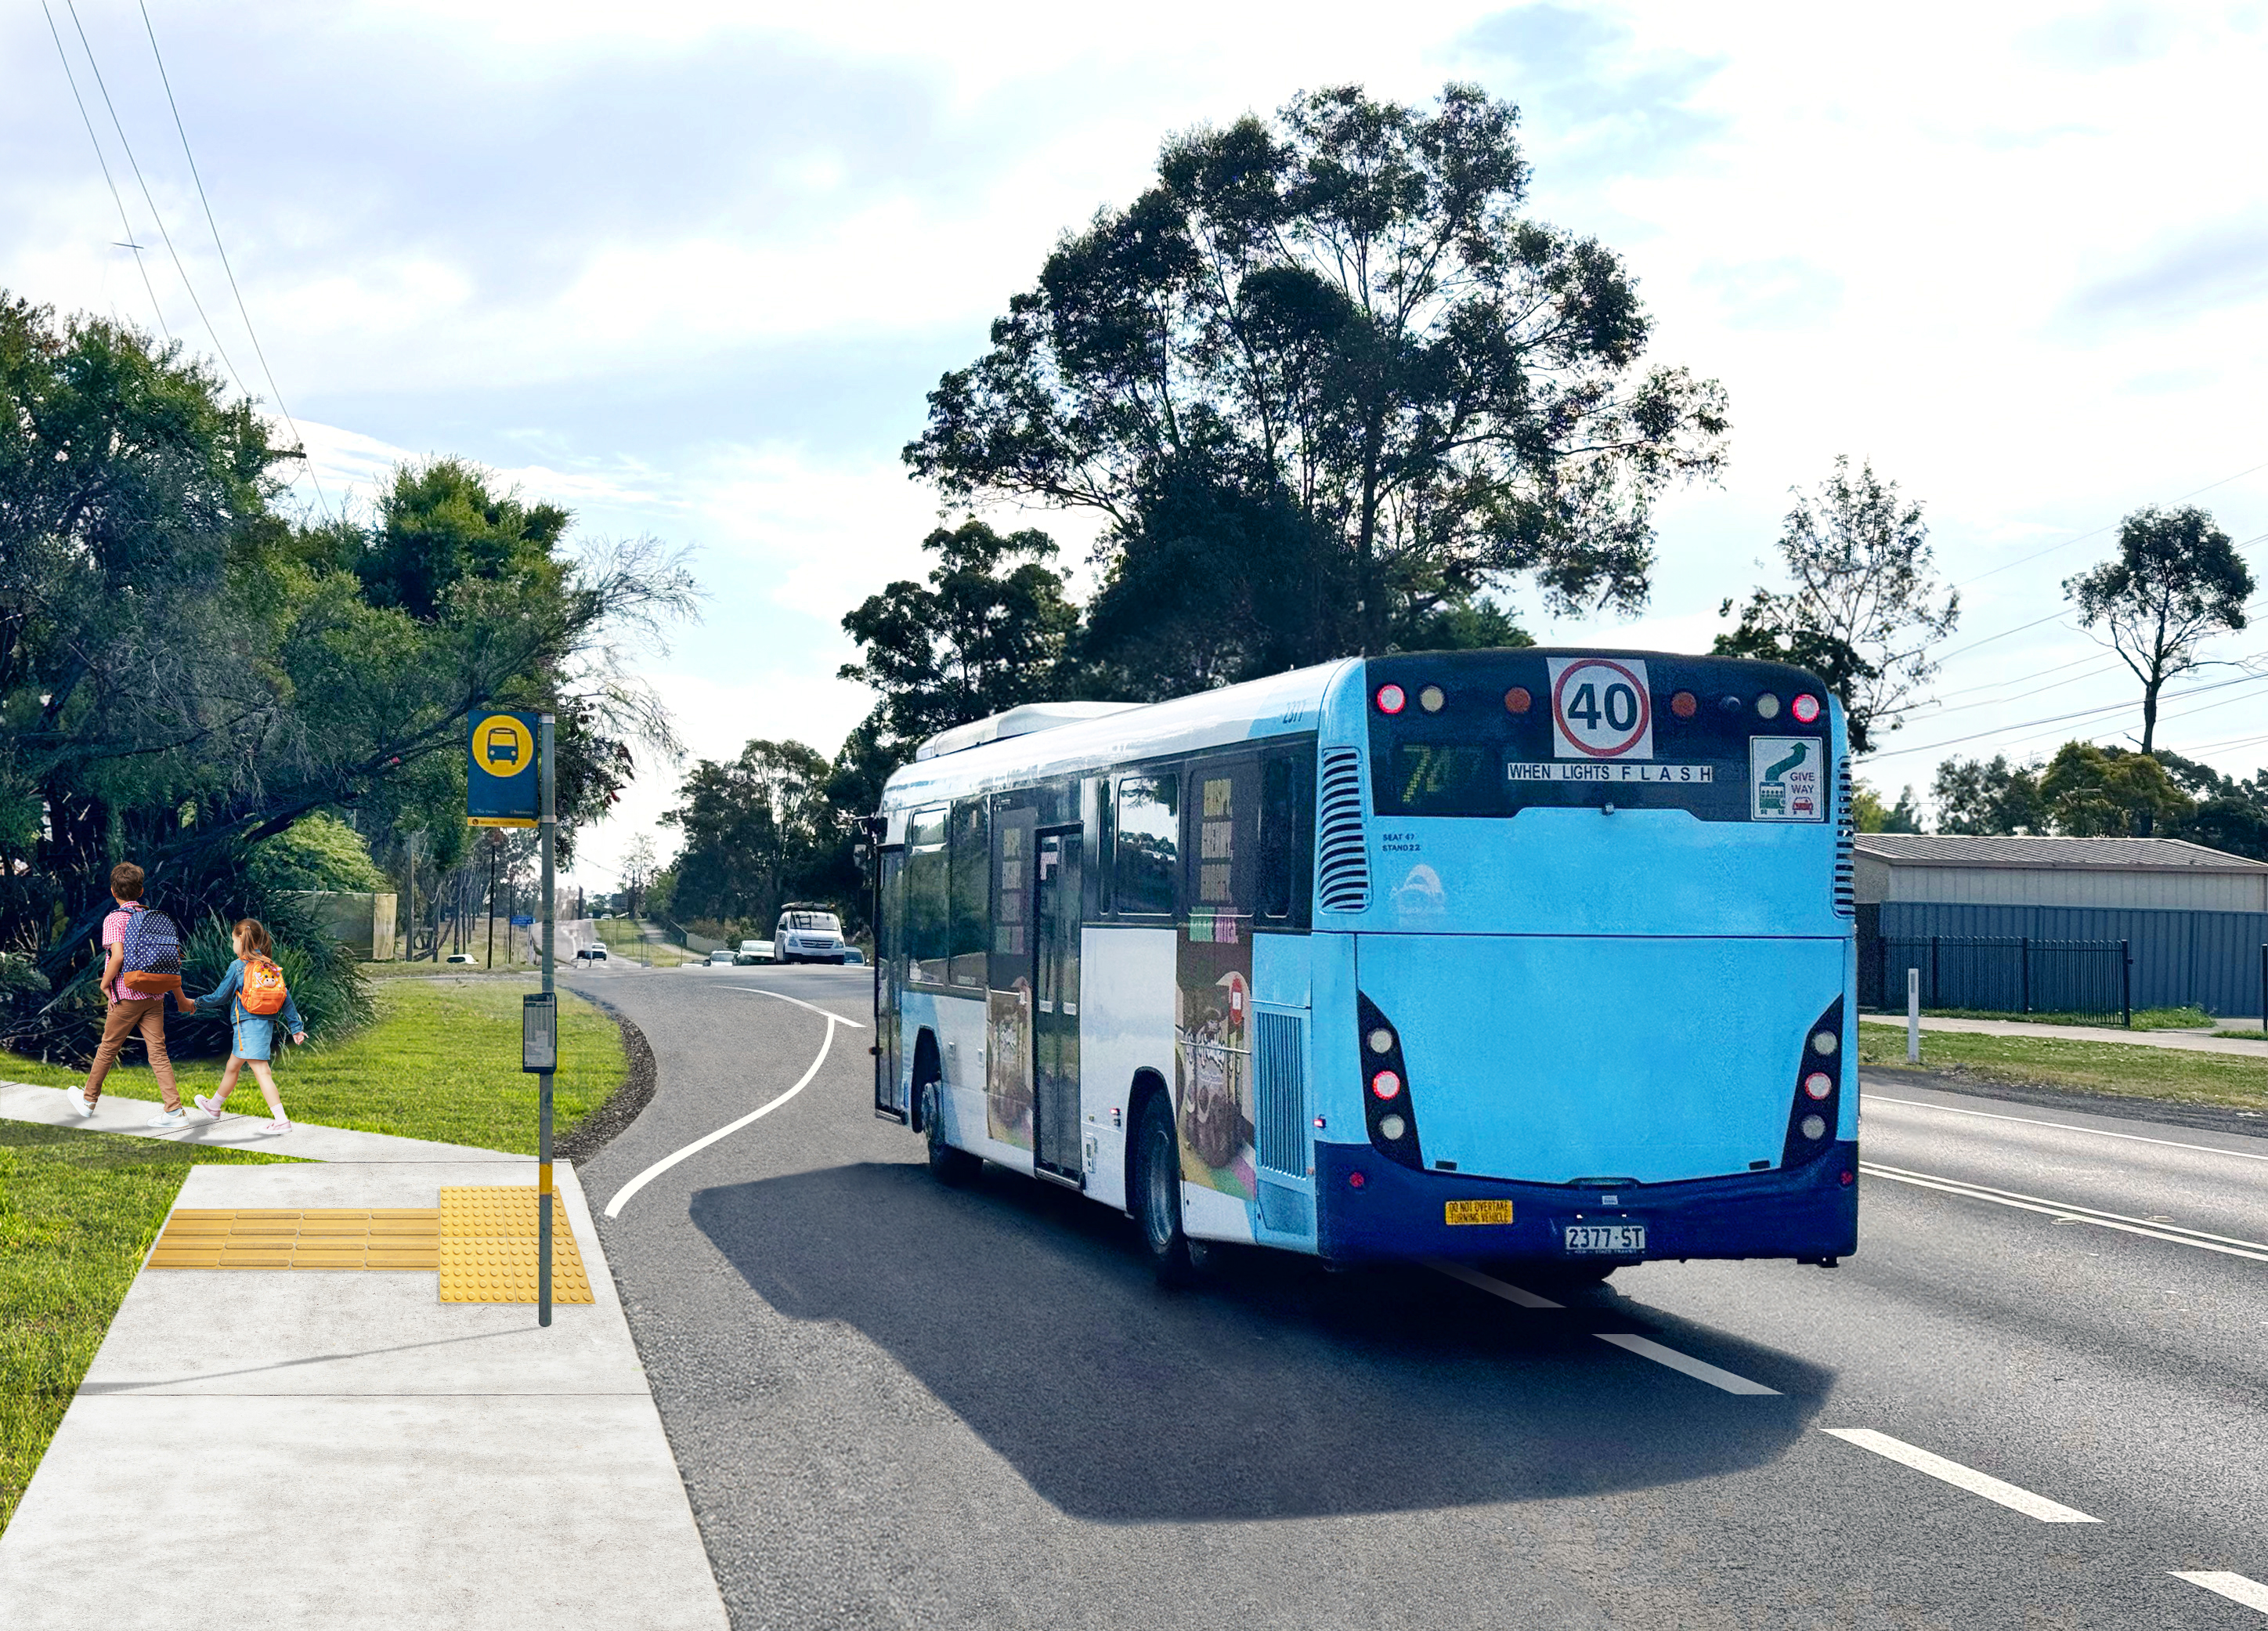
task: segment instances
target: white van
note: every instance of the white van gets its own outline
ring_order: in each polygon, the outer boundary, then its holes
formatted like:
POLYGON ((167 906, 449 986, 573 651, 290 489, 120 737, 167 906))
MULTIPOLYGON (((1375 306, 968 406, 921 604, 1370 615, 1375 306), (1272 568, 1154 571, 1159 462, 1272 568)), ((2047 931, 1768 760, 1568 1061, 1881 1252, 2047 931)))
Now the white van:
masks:
POLYGON ((814 904, 791 902, 783 909, 777 924, 773 944, 777 961, 783 963, 821 962, 840 965, 845 962, 845 943, 839 918, 832 911, 814 904))

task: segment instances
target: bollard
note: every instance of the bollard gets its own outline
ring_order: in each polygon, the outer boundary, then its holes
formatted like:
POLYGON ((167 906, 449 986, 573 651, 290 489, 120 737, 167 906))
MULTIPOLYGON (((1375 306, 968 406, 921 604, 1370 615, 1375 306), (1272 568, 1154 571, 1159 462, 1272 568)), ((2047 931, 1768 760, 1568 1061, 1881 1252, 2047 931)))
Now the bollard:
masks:
POLYGON ((1921 1054, 1919 1018, 1921 970, 1916 967, 1908 969, 1907 996, 1907 1057, 1909 1064, 1918 1065, 1921 1054))

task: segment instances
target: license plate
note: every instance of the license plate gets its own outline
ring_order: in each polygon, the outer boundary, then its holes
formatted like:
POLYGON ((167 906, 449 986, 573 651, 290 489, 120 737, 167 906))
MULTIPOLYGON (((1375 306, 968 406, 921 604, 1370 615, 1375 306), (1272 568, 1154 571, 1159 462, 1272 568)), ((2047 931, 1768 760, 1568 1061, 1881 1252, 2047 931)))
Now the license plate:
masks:
POLYGON ((1513 1222, 1513 1205, 1510 1199, 1464 1199, 1445 1201, 1445 1222, 1449 1225, 1475 1225, 1509 1224, 1513 1222))
POLYGON ((1646 1248, 1646 1229, 1642 1224, 1582 1225, 1565 1226, 1565 1250, 1570 1253, 1596 1253, 1632 1254, 1642 1253, 1646 1248))

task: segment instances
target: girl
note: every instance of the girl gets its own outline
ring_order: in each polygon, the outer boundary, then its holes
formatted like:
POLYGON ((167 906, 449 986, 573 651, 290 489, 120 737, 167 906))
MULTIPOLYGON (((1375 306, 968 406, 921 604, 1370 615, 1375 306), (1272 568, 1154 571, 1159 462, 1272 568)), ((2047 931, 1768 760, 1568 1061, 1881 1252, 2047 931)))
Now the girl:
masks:
POLYGON ((247 1002, 267 1007, 261 993, 281 989, 282 978, 272 959, 273 943, 268 929, 256 919, 247 919, 234 925, 233 941, 236 956, 218 989, 196 1000, 196 1012, 216 1012, 225 1001, 231 1005, 233 1047, 215 1095, 195 1098, 198 1108, 217 1122, 247 1061, 272 1112, 272 1119, 259 1130, 265 1134, 281 1134, 291 1128, 270 1066, 275 1019, 281 1018, 294 1044, 305 1044, 306 1037, 299 1013, 287 990, 281 993, 280 1010, 272 1015, 253 1012, 247 1002))

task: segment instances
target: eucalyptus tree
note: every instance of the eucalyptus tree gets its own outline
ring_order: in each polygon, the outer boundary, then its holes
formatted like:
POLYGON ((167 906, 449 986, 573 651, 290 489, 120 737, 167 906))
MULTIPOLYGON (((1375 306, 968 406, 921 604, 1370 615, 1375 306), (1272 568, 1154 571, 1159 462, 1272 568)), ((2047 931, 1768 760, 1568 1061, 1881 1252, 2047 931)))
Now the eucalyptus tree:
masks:
POLYGON ((1300 608, 1293 630, 1254 629, 1291 661, 1384 646, 1413 618, 1524 578, 1554 605, 1635 609, 1646 601, 1653 552, 1651 506, 1668 483, 1718 472, 1728 424, 1722 390, 1682 368, 1646 364, 1652 323, 1623 259, 1595 239, 1555 228, 1527 214, 1531 171, 1516 137, 1517 109, 1469 85, 1450 85, 1430 108, 1376 101, 1351 85, 1300 95, 1274 116, 1190 130, 1166 142, 1149 189, 1063 239, 991 329, 990 350, 931 392, 926 428, 903 454, 913 473, 954 499, 993 498, 1099 510, 1108 520, 1104 555, 1145 547, 1160 497, 1184 506, 1191 471, 1233 498, 1220 508, 1292 562, 1273 586, 1300 608))
POLYGON ((2201 508, 2186 506, 2171 511, 2146 507, 2124 518, 2116 556, 2089 572, 2066 579, 2064 587, 2084 628, 2102 628, 2111 646, 2143 686, 2142 754, 2152 752, 2161 692, 2168 681, 2198 665, 2201 642, 2215 633, 2242 631, 2247 625, 2246 604, 2255 592, 2255 580, 2228 535, 2201 508))

